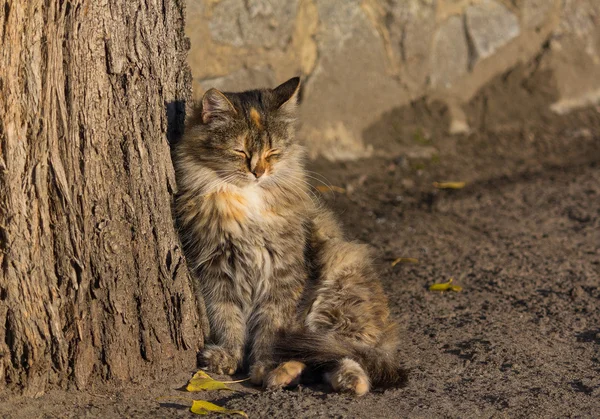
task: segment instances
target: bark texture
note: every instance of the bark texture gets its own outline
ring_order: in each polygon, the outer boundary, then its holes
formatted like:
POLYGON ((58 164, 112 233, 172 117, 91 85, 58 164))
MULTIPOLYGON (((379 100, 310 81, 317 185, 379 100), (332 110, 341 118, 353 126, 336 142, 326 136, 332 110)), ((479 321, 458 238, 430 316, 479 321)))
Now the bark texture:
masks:
POLYGON ((50 387, 74 385, 80 388, 98 380, 135 381, 159 376, 168 369, 194 365, 196 352, 202 344, 203 319, 199 318, 189 276, 172 219, 171 206, 175 183, 168 141, 180 131, 191 86, 189 70, 185 62, 189 42, 184 35, 183 5, 177 0, 9 0, 0 3, 0 386, 23 390, 27 394, 38 395, 50 387))

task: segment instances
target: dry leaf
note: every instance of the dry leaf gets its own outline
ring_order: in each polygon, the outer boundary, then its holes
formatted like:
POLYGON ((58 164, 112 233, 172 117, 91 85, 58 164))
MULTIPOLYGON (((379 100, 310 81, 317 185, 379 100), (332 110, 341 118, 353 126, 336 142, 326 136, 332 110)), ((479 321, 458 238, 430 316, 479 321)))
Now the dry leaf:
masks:
POLYGON ((393 267, 400 263, 409 263, 418 264, 419 262, 419 260, 415 258, 411 258, 402 257, 395 259, 391 264, 392 268, 393 267))
POLYGON ((207 401, 203 400, 193 400, 192 405, 190 409, 191 412, 200 415, 207 415, 211 413, 217 413, 229 415, 239 415, 248 418, 247 414, 240 410, 231 410, 207 401))
POLYGON ((451 291, 458 292, 462 290, 462 287, 454 285, 452 285, 453 279, 452 277, 448 282, 444 283, 440 283, 431 285, 429 288, 430 291, 451 291))
POLYGON ((248 379, 233 381, 229 381, 223 382, 215 380, 209 376, 206 372, 200 370, 191 378, 186 387, 186 390, 190 392, 204 391, 217 390, 223 390, 236 391, 226 386, 226 384, 236 383, 245 381, 248 379))
POLYGON ((344 188, 332 185, 319 185, 315 187, 318 191, 323 193, 332 192, 345 193, 346 191, 344 188))
POLYGON ((461 189, 465 187, 466 186, 466 182, 433 182, 433 186, 438 189, 461 189))

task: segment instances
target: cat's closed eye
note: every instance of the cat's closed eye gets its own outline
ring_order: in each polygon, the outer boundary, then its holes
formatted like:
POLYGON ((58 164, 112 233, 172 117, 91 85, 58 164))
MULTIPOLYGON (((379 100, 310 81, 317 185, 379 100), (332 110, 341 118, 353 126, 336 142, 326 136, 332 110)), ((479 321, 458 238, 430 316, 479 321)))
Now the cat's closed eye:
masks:
POLYGON ((233 149, 232 151, 237 154, 244 157, 245 159, 249 158, 248 154, 243 150, 239 149, 233 149))
POLYGON ((269 158, 281 155, 281 150, 277 149, 271 149, 265 154, 265 158, 268 160, 269 158))

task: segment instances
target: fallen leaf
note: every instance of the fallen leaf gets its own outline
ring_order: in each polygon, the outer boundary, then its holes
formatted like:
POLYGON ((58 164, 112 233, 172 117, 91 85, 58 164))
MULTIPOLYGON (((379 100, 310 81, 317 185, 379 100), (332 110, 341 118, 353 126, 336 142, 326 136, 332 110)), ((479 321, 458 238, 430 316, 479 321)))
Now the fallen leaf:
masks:
POLYGON ((233 410, 222 407, 210 402, 203 400, 193 400, 192 405, 190 409, 191 412, 200 415, 207 415, 211 413, 219 413, 229 415, 239 415, 248 418, 247 414, 240 410, 233 410))
POLYGON ((344 188, 332 185, 319 185, 315 187, 318 191, 323 193, 332 192, 345 193, 346 189, 344 188))
POLYGON ((227 386, 226 384, 236 383, 241 382, 248 380, 248 379, 239 380, 235 381, 226 381, 224 382, 216 380, 211 377, 204 371, 201 370, 194 374, 194 375, 187 384, 186 389, 189 392, 205 391, 218 390, 224 390, 235 391, 227 386))
POLYGON ((458 292, 462 290, 462 287, 454 285, 452 285, 453 279, 452 277, 448 282, 444 283, 440 283, 431 285, 429 288, 430 291, 451 291, 458 292))
POLYGON ((466 182, 433 182, 433 186, 438 189, 461 189, 465 187, 466 186, 466 182))
POLYGON ((393 267, 400 263, 407 263, 418 264, 419 262, 419 260, 415 258, 400 257, 400 258, 395 259, 391 264, 392 268, 393 267))

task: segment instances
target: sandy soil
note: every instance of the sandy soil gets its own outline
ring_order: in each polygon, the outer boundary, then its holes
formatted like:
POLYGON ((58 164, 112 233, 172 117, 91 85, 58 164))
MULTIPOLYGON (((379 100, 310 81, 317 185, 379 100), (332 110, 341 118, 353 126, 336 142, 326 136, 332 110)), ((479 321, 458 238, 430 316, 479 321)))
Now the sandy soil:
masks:
MULTIPOLYGON (((234 385, 240 392, 201 395, 232 408, 245 410, 250 417, 280 418, 515 417, 597 417, 600 411, 600 109, 588 109, 560 118, 544 110, 551 99, 550 76, 533 69, 520 69, 497 79, 474 99, 469 109, 469 121, 474 130, 470 135, 455 137, 446 136, 447 112, 440 104, 422 101, 389 113, 364 133, 384 157, 347 163, 313 162, 311 169, 326 177, 329 184, 346 189, 344 193, 322 192, 326 200, 340 215, 352 237, 371 243, 378 251, 383 282, 404 337, 400 350, 411 377, 406 388, 376 391, 361 398, 329 393, 325 386, 304 386, 288 391, 265 392, 240 384, 234 385), (427 286, 452 278, 464 289, 458 293, 432 293, 427 286), (467 186, 460 190, 435 190, 432 181, 467 181, 467 186), (416 257, 420 263, 390 266, 395 257, 416 257)), ((178 372, 164 382, 119 389, 98 388, 87 392, 52 392, 35 400, 0 395, 0 418, 42 417, 46 418, 193 417, 182 402, 156 402, 158 396, 193 398, 179 389, 193 374, 191 370, 178 372)))

